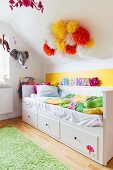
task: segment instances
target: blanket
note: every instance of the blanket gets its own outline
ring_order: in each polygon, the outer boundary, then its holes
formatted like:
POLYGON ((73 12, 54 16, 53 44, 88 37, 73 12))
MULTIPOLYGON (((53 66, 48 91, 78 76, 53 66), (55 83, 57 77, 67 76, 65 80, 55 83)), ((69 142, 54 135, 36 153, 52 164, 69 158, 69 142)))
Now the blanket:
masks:
POLYGON ((70 109, 75 110, 79 112, 90 114, 103 114, 103 98, 101 97, 92 96, 90 97, 86 96, 74 95, 70 95, 70 94, 62 98, 58 98, 54 97, 44 98, 43 102, 47 103, 48 104, 56 105, 61 106, 61 107, 70 109))

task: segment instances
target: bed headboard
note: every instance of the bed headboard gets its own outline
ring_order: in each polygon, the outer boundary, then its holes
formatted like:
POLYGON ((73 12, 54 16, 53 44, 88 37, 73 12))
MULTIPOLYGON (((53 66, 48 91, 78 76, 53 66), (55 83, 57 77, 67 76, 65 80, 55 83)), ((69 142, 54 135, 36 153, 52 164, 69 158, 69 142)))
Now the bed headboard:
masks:
POLYGON ((59 92, 62 97, 63 94, 67 94, 72 93, 73 94, 74 93, 75 94, 89 96, 102 96, 103 95, 103 91, 109 90, 113 90, 113 87, 95 87, 89 86, 91 87, 87 86, 58 86, 59 88, 59 92))

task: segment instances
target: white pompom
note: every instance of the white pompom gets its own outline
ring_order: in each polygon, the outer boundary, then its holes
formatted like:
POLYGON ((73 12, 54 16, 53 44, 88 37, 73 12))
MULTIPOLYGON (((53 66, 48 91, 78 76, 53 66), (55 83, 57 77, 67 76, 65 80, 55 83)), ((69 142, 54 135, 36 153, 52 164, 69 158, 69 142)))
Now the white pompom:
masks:
POLYGON ((65 41, 67 45, 75 45, 75 43, 73 39, 72 34, 69 33, 66 37, 65 41))
POLYGON ((77 49, 77 53, 79 57, 85 58, 89 57, 89 50, 86 46, 82 46, 78 45, 76 51, 77 49))
POLYGON ((56 45, 54 40, 52 38, 51 40, 47 40, 47 43, 50 48, 56 49, 56 45))

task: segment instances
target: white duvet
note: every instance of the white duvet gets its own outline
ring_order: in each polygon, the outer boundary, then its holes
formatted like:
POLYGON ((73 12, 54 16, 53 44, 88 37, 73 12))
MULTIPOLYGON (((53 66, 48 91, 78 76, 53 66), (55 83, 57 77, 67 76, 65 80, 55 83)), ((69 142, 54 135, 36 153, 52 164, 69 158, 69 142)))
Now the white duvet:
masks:
POLYGON ((48 98, 42 97, 30 96, 32 97, 24 97, 23 101, 27 108, 33 108, 37 109, 40 113, 49 115, 59 119, 63 119, 62 120, 71 122, 75 124, 75 125, 89 127, 95 127, 99 126, 99 127, 103 126, 102 115, 95 115, 87 114, 83 113, 68 109, 69 108, 63 108, 59 106, 48 104, 43 102, 48 98))

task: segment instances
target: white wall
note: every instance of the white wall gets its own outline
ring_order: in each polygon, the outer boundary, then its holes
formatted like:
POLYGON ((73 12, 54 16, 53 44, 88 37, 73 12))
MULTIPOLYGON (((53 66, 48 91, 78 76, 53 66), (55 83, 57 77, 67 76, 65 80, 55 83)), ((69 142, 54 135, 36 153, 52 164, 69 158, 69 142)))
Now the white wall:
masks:
MULTIPOLYGON (((108 59, 113 57, 113 37, 112 39, 113 31, 113 19, 112 21, 113 11, 112 9, 113 5, 113 0, 72 0, 74 1, 66 0, 58 0, 56 1, 50 0, 46 1, 43 1, 44 7, 45 9, 43 14, 34 9, 26 8, 24 7, 20 9, 18 8, 11 12, 8 7, 3 12, 1 7, 2 14, 3 18, 8 21, 9 15, 6 15, 6 11, 8 11, 8 14, 11 14, 10 19, 10 23, 20 36, 22 38, 26 40, 26 42, 30 44, 36 52, 40 54, 40 60, 43 64, 43 69, 45 72, 58 71, 73 71, 83 69, 94 69, 106 67, 112 67, 113 59, 108 59), (95 45, 93 49, 89 52, 89 56, 95 58, 90 61, 89 59, 83 59, 77 56, 66 56, 64 59, 60 54, 52 57, 46 57, 43 51, 43 46, 44 40, 48 37, 48 33, 50 29, 51 24, 61 19, 65 20, 70 19, 78 19, 81 25, 88 29, 92 37, 95 41, 95 45)), ((6 0, 4 0, 4 9, 6 6, 6 0)))
POLYGON ((91 69, 109 68, 113 68, 113 22, 112 18, 113 14, 113 0, 72 0, 74 1, 68 0, 46 0, 48 1, 43 0, 44 7, 45 9, 43 14, 38 11, 34 9, 28 8, 22 7, 24 8, 15 8, 12 12, 8 6, 8 2, 9 1, 5 0, 0 2, 0 19, 9 22, 22 40, 23 40, 25 44, 28 44, 28 47, 33 50, 33 54, 35 52, 36 56, 39 60, 41 64, 42 73, 41 74, 45 75, 45 72, 71 71, 91 69), (51 24, 61 19, 65 20, 70 19, 78 19, 80 22, 80 24, 88 29, 92 37, 95 41, 95 45, 89 54, 89 57, 93 59, 81 58, 77 56, 71 56, 73 57, 68 56, 64 57, 57 55, 53 57, 48 57, 44 54, 43 49, 43 45, 44 41, 48 36, 51 24))
POLYGON ((10 25, 3 22, 0 22, 0 35, 5 34, 9 39, 9 44, 11 49, 13 49, 15 48, 19 50, 27 50, 29 53, 29 59, 28 59, 26 64, 28 67, 28 69, 25 69, 21 68, 21 67, 16 60, 14 60, 10 55, 10 80, 9 80, 5 83, 9 85, 12 87, 13 87, 14 106, 14 113, 16 116, 21 114, 21 101, 19 101, 18 94, 17 92, 19 79, 22 76, 30 76, 35 77, 37 81, 42 81, 43 79, 43 75, 41 69, 41 64, 38 59, 39 56, 35 53, 33 52, 32 48, 29 47, 25 45, 17 35, 13 29, 12 29, 10 25), (14 45, 13 38, 14 36, 18 44, 14 45))

